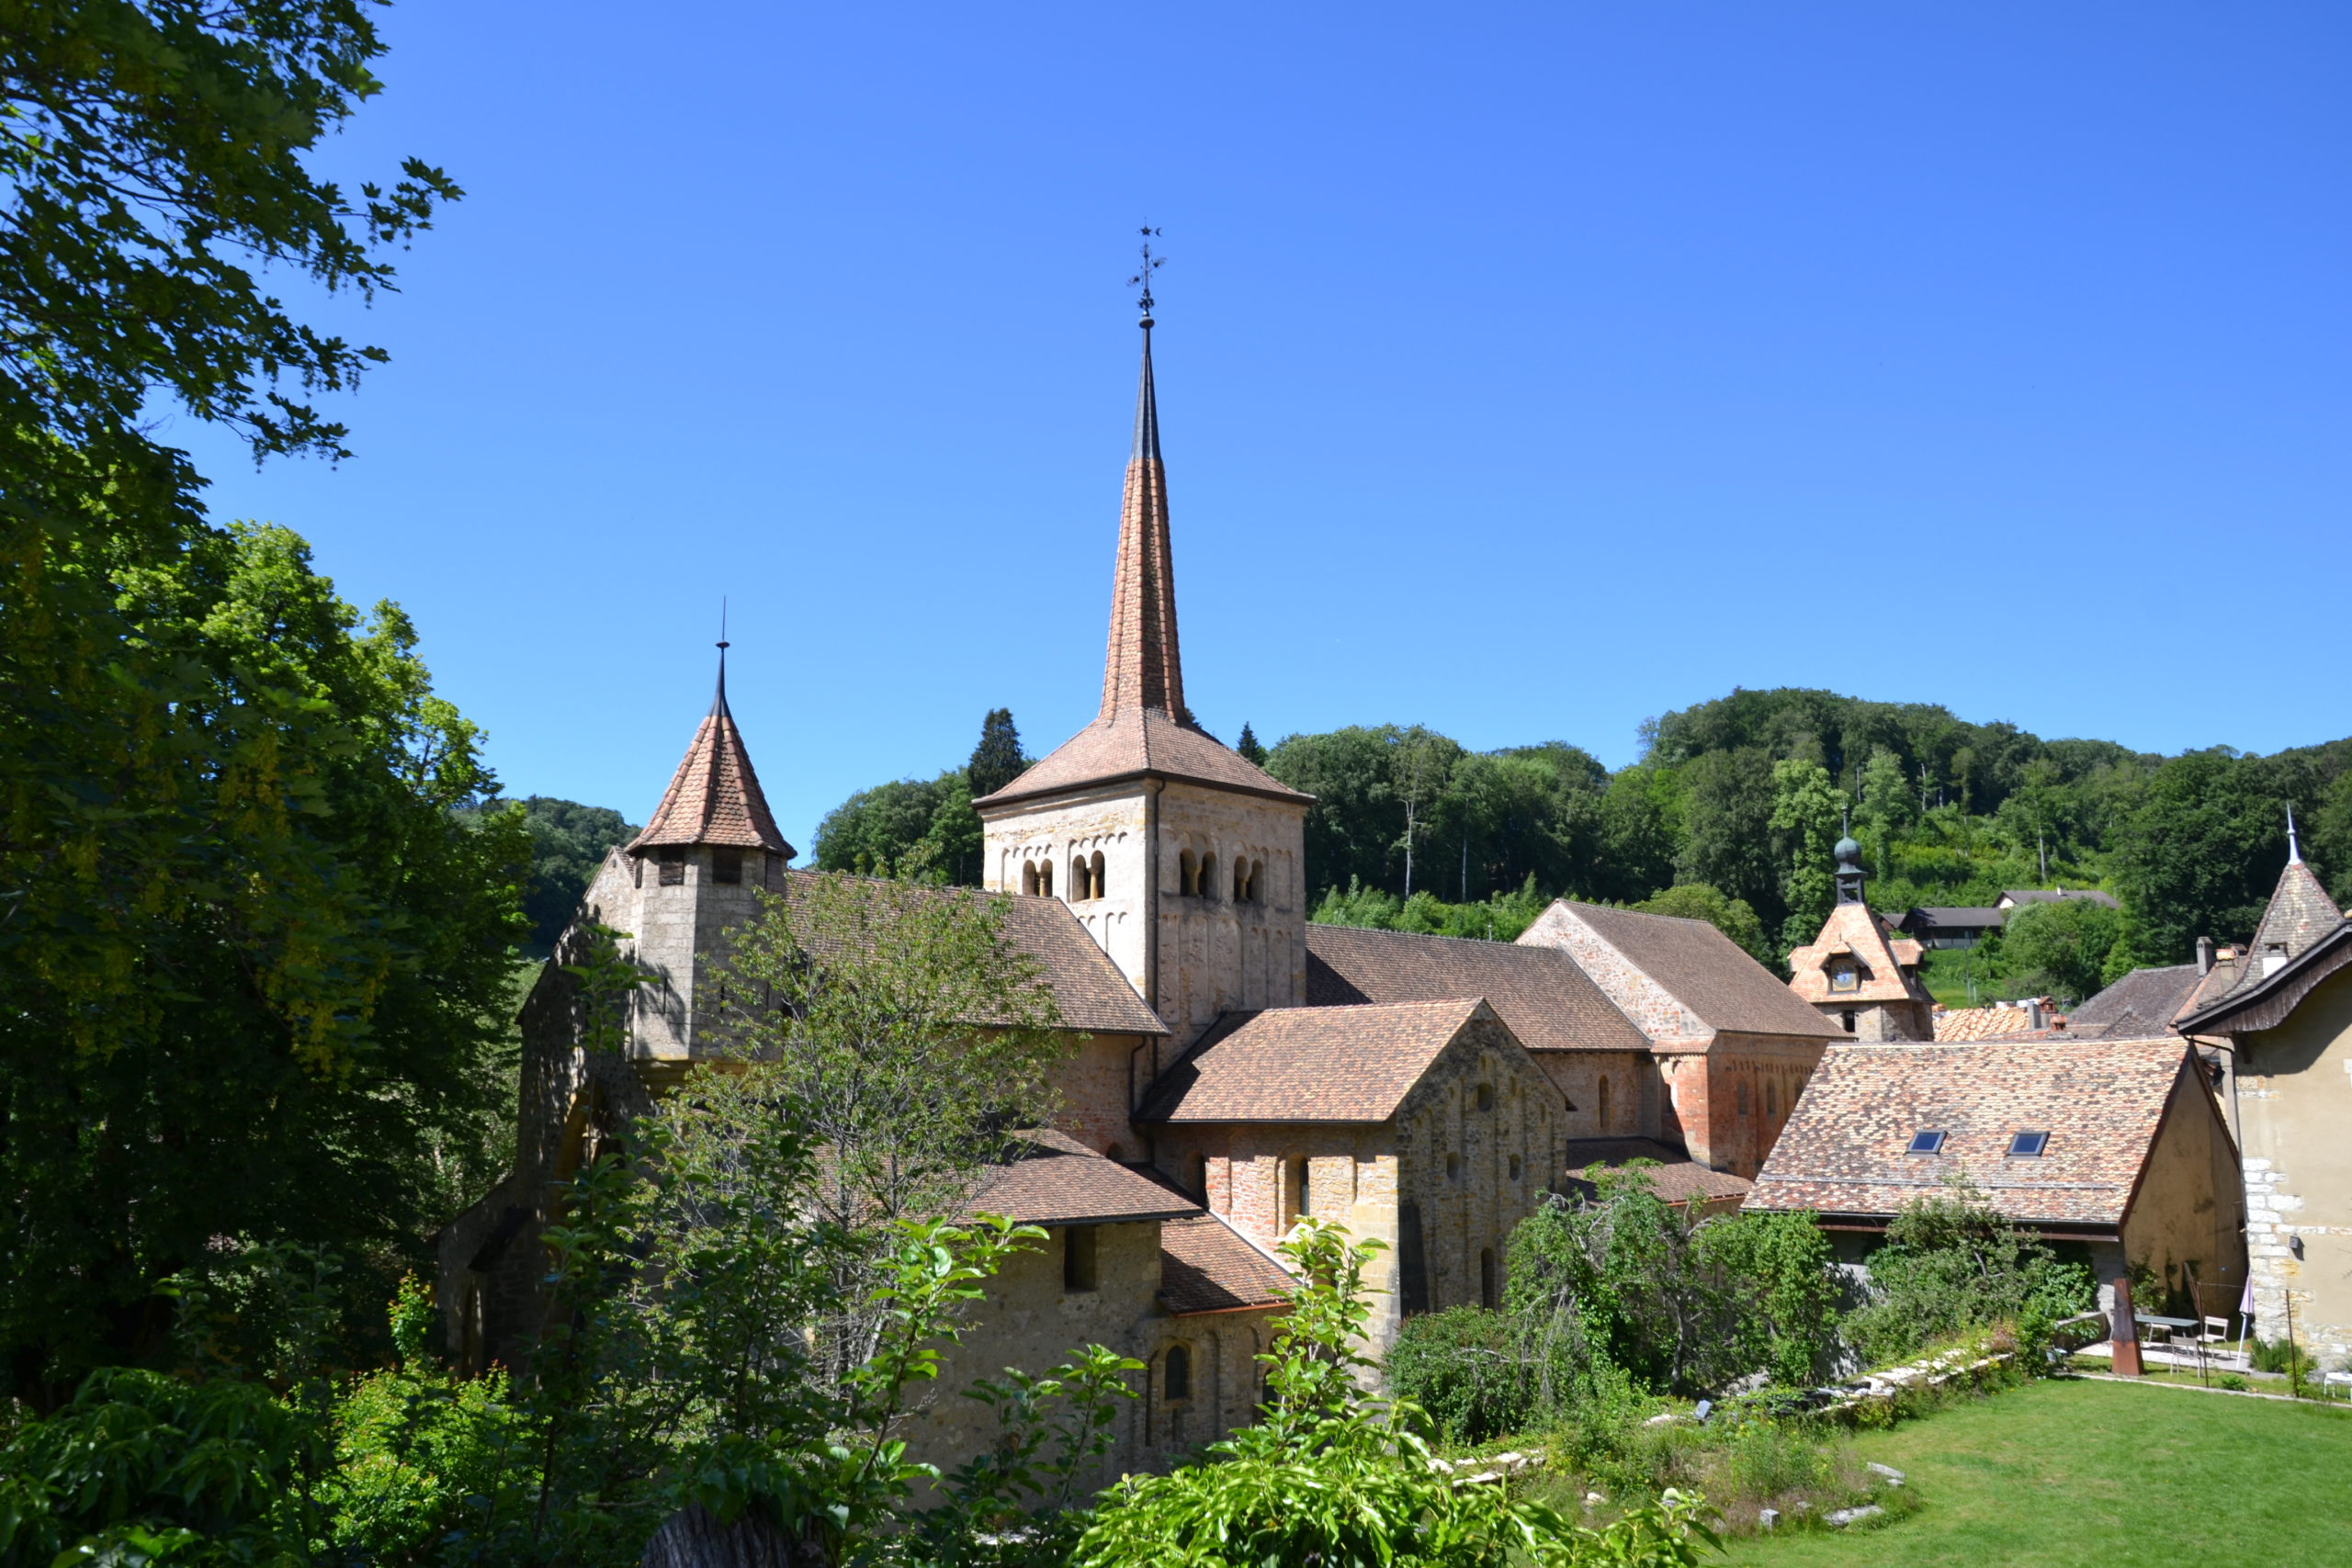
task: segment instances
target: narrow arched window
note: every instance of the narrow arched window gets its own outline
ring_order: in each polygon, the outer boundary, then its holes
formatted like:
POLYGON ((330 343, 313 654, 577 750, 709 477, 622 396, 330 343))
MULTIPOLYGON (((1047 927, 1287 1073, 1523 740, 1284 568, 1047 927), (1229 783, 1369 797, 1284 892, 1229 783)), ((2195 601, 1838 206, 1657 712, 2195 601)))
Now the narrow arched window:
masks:
POLYGON ((1208 1200, 1208 1163, 1206 1155, 1195 1154, 1190 1163, 1192 1190, 1199 1195, 1201 1202, 1205 1205, 1208 1200))
POLYGON ((1072 900, 1081 902, 1090 899, 1092 896, 1090 884, 1090 866, 1083 854, 1073 854, 1071 861, 1070 880, 1070 896, 1072 900))
POLYGON ((1023 869, 1023 893, 1026 896, 1037 896, 1039 889, 1039 878, 1035 863, 1024 863, 1023 869))
POLYGON ((1609 1078, 1603 1075, 1599 1080, 1597 1093, 1597 1122, 1600 1130, 1604 1134, 1609 1131, 1611 1124, 1611 1088, 1609 1078))
POLYGON ((1492 1248, 1481 1249, 1479 1261, 1481 1305, 1489 1310, 1496 1310, 1499 1304, 1498 1273, 1496 1256, 1492 1248))
POLYGON ((1778 1117, 1777 1082, 1768 1081, 1765 1088, 1765 1114, 1768 1121, 1778 1117))
POLYGON ((1214 854, 1204 854, 1201 859, 1197 888, 1204 897, 1214 898, 1216 893, 1216 863, 1214 854))
POLYGON ((1054 867, 1052 862, 1047 861, 1041 863, 1038 868, 1038 891, 1041 897, 1052 897, 1054 892, 1054 867))
POLYGON ((1191 1357, 1188 1349, 1181 1345, 1170 1347, 1164 1359, 1163 1387, 1165 1399, 1170 1402, 1187 1400, 1191 1397, 1191 1357))
POLYGON ((1196 897, 1199 891, 1200 869, 1199 863, 1193 852, 1188 849, 1182 852, 1180 857, 1180 894, 1186 897, 1196 897))
POLYGON ((1106 896, 1105 859, 1102 852, 1097 851, 1091 855, 1091 897, 1099 899, 1106 896))
POLYGON ((1264 867, 1261 860, 1253 859, 1250 863, 1250 868, 1249 880, 1250 900, 1254 903, 1262 902, 1264 867))
POLYGON ((1482 1112, 1493 1111, 1495 1103, 1495 1092, 1491 1084, 1482 1083, 1476 1087, 1475 1101, 1477 1110, 1482 1112))

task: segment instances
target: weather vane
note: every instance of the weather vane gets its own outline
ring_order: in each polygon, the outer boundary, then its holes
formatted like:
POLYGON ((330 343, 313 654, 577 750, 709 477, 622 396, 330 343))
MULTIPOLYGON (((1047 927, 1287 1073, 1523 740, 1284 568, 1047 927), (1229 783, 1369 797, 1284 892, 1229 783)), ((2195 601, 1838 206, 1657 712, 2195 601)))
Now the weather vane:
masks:
POLYGON ((1161 230, 1147 225, 1140 230, 1143 239, 1141 249, 1142 261, 1138 273, 1128 280, 1128 287, 1138 287, 1141 290, 1138 306, 1145 321, 1148 325, 1155 302, 1151 290, 1151 276, 1165 262, 1166 257, 1154 255, 1148 240, 1161 235, 1161 230))

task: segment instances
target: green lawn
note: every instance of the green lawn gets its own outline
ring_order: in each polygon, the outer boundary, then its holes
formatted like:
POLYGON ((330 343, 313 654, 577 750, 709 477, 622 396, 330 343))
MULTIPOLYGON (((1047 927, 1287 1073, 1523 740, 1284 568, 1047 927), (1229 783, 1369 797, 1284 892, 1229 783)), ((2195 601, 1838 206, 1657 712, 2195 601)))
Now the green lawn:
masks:
POLYGON ((2194 1568, 2243 1563, 2352 1568, 2352 1415, 2268 1401, 2100 1382, 2045 1382, 1943 1410, 1888 1431, 1858 1436, 1856 1454, 1905 1471, 1919 1511, 1878 1529, 1758 1538, 1731 1543, 1731 1561, 1788 1568, 1807 1564, 1981 1564, 1987 1568, 2194 1568))

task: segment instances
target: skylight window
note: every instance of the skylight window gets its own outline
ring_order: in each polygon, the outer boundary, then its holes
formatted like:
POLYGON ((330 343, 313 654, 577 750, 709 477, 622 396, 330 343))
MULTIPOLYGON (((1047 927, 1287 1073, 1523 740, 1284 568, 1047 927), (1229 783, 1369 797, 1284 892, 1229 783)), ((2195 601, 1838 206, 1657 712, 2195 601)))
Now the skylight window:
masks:
POLYGON ((1929 1130, 1916 1132, 1906 1151, 1910 1155, 1920 1156, 1939 1154, 1943 1146, 1946 1134, 1943 1131, 1929 1130))
POLYGON ((2040 1157, 2044 1152, 2050 1135, 2046 1131, 2021 1131, 2013 1134, 2007 1152, 2009 1156, 2018 1157, 2040 1157))

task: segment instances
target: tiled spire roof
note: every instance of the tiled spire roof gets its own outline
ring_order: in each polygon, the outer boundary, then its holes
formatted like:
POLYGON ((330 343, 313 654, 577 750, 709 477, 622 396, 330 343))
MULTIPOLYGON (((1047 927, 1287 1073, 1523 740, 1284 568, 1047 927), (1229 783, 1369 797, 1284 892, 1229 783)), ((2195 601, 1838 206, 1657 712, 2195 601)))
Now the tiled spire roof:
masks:
POLYGON ((797 852, 778 831, 726 700, 723 642, 717 690, 712 706, 699 726, 662 800, 644 829, 625 849, 632 853, 657 847, 714 845, 765 850, 789 858, 797 852))
POLYGON ((2298 855, 2288 863, 2269 901, 2251 948, 2257 958, 2278 948, 2291 961, 2342 922, 2345 917, 2326 893, 2314 874, 2298 855))
POLYGON ((1120 536, 1100 717, 1112 719, 1126 709, 1157 710, 1185 723, 1191 719, 1183 700, 1165 471, 1159 447, 1150 342, 1151 320, 1146 316, 1135 433, 1125 479, 1120 536))
POLYGON ((1307 800, 1199 729, 1185 704, 1182 675, 1165 469, 1160 452, 1150 342, 1151 318, 1143 318, 1143 345, 1136 426, 1127 469, 1101 705, 1096 720, 1031 769, 981 803, 1001 802, 1133 776, 1151 775, 1205 783, 1277 798, 1307 800))

